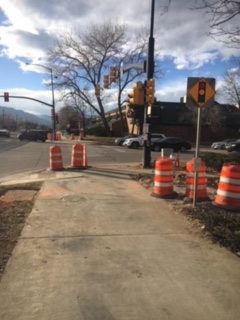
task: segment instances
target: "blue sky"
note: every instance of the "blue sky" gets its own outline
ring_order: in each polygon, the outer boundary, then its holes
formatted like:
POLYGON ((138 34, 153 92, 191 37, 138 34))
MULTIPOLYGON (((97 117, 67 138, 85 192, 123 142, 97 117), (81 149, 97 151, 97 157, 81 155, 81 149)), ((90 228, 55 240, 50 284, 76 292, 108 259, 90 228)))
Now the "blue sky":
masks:
MULTIPOLYGON (((0 96, 5 92, 14 95, 27 96, 51 103, 51 89, 43 84, 49 80, 46 70, 26 65, 25 62, 36 63, 45 61, 48 46, 52 44, 56 35, 65 28, 71 28, 75 26, 86 27, 89 22, 99 21, 99 16, 102 20, 113 19, 127 24, 129 32, 144 25, 150 28, 151 0, 146 0, 139 6, 139 0, 124 0, 120 1, 112 0, 77 0, 73 1, 53 0, 0 0, 0 96)), ((155 51, 161 55, 161 66, 164 76, 155 86, 155 93, 158 100, 167 101, 179 101, 181 97, 186 95, 187 77, 195 77, 216 78, 216 84, 217 88, 221 86, 223 73, 233 67, 232 58, 240 56, 239 50, 226 47, 223 42, 218 42, 206 35, 209 31, 208 16, 204 11, 193 11, 189 10, 193 0, 172 0, 169 10, 166 14, 161 15, 161 8, 158 0, 155 3, 154 29, 155 45, 155 51)), ((50 114, 50 108, 29 100, 12 99, 6 104, 1 97, 0 105, 22 110, 36 114, 50 114)), ((55 91, 56 101, 56 111, 63 105, 58 101, 59 93, 55 91)), ((221 96, 217 96, 218 102, 227 102, 221 96)), ((162 6, 167 0, 161 0, 162 6)), ((240 23, 236 20, 230 23, 240 23)))

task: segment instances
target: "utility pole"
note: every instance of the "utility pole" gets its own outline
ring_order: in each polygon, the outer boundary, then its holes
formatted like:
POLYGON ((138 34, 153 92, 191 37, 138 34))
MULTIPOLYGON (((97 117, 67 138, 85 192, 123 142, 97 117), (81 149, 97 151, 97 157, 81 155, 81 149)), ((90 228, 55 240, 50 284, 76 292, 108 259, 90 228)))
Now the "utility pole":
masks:
MULTIPOLYGON (((154 22, 154 14, 155 0, 152 0, 151 13, 150 30, 150 34, 148 46, 148 51, 147 62, 146 66, 147 80, 153 79, 154 71, 154 40, 153 36, 154 22)), ((144 130, 148 131, 143 133, 145 133, 145 137, 143 151, 143 167, 145 168, 149 168, 151 164, 151 132, 149 132, 149 125, 147 121, 147 113, 148 105, 145 101, 144 112, 144 130)))

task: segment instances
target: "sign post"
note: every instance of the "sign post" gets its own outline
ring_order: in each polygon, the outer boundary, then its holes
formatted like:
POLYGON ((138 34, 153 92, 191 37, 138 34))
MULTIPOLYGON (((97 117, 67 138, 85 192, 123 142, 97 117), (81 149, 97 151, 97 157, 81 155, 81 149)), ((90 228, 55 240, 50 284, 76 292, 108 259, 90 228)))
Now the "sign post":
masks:
POLYGON ((188 85, 194 79, 196 80, 194 84, 192 85, 188 91, 188 95, 194 103, 198 108, 197 126, 196 143, 196 149, 194 161, 194 186, 193 207, 197 206, 196 205, 197 183, 198 178, 199 164, 200 162, 201 164, 201 160, 199 157, 199 144, 200 140, 201 118, 201 108, 207 105, 208 103, 213 102, 213 100, 215 93, 215 79, 194 78, 188 78, 188 85), (213 86, 212 86, 208 83, 213 83, 213 86), (212 80, 208 82, 207 80, 212 80))

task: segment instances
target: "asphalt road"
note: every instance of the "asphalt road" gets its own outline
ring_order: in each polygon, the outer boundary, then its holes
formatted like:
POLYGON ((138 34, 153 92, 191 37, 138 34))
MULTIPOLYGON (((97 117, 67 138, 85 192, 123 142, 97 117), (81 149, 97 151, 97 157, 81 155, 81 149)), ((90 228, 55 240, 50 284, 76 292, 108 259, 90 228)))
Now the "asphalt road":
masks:
MULTIPOLYGON (((69 167, 71 163, 72 146, 80 141, 58 142, 47 141, 46 143, 38 142, 20 141, 16 138, 4 139, 0 138, 0 178, 15 174, 31 171, 35 171, 46 170, 49 166, 49 148, 55 144, 57 144, 61 148, 63 167, 69 167)), ((139 164, 143 162, 143 149, 141 148, 136 150, 114 145, 98 145, 85 141, 83 141, 86 145, 88 165, 92 166, 96 166, 99 164, 112 164, 133 163, 135 162, 139 164)), ((195 149, 192 150, 180 155, 180 161, 186 162, 195 156, 195 149)), ((160 152, 151 152, 152 161, 156 159, 160 156, 160 152)), ((215 151, 209 148, 202 148, 200 151, 222 152, 226 153, 226 151, 215 151)))

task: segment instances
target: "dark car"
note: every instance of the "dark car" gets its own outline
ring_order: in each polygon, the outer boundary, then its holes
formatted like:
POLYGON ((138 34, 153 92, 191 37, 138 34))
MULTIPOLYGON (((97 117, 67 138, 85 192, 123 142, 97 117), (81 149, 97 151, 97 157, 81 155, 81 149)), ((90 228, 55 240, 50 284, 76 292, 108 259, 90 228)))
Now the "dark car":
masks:
POLYGON ((18 134, 18 139, 22 141, 23 140, 36 141, 40 140, 39 141, 45 142, 47 139, 47 137, 48 131, 44 130, 37 130, 31 129, 29 130, 23 131, 18 134))
POLYGON ((8 130, 4 129, 1 129, 0 132, 0 137, 3 137, 10 138, 10 134, 8 130))
POLYGON ((168 138, 161 139, 156 141, 151 144, 151 150, 154 151, 159 151, 162 149, 166 148, 170 148, 174 150, 176 152, 180 151, 181 152, 186 152, 187 150, 191 150, 191 143, 187 141, 174 137, 166 137, 168 138))
POLYGON ((240 139, 239 139, 234 142, 230 143, 226 145, 226 150, 229 152, 236 151, 240 152, 240 139))

